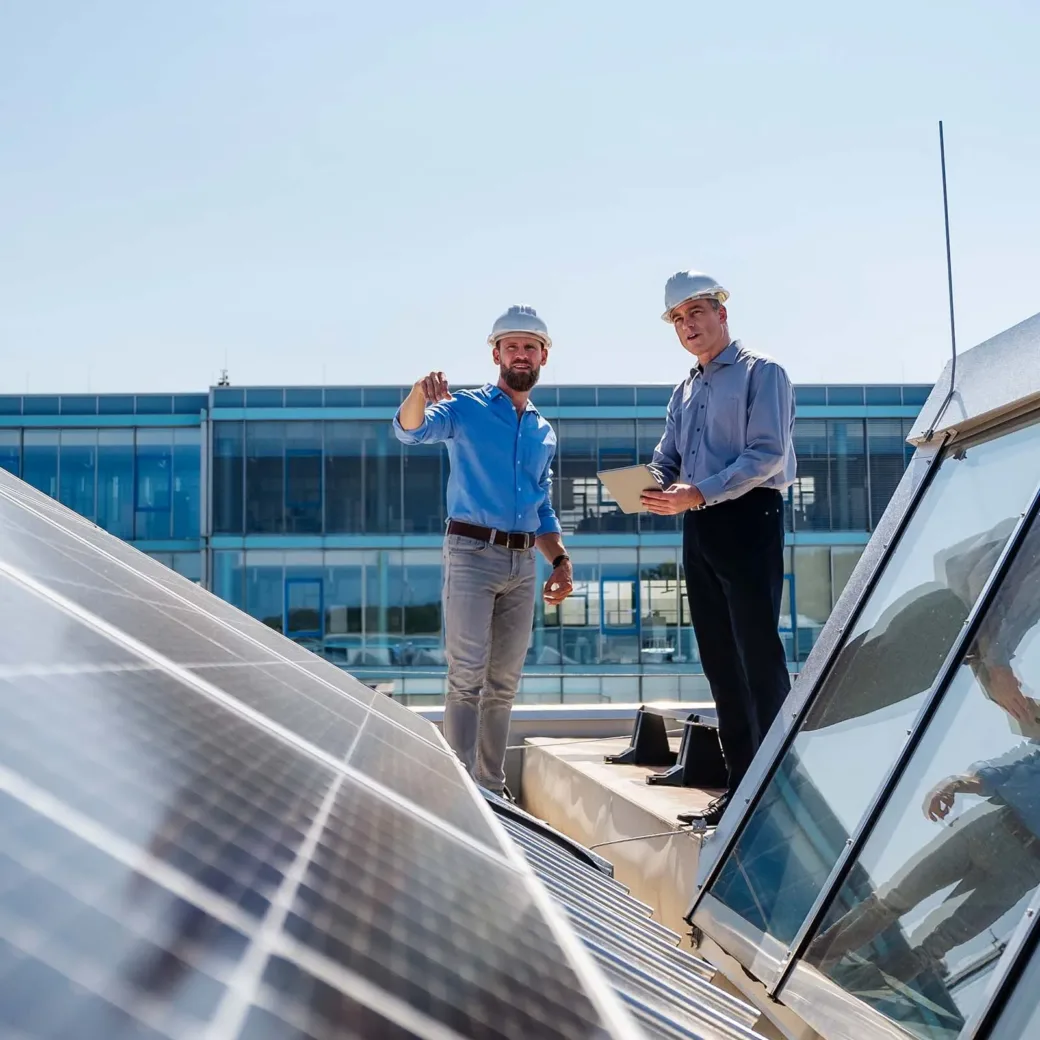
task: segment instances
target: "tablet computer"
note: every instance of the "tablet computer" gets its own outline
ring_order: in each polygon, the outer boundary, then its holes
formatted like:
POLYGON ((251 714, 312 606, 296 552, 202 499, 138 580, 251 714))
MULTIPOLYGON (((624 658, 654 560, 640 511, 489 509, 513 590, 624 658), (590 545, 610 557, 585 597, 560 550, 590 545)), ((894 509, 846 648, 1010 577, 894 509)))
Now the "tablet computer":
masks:
POLYGON ((598 477, 624 513, 637 513, 646 511, 641 503, 641 493, 645 490, 662 490, 662 486, 647 465, 642 464, 597 472, 598 477))

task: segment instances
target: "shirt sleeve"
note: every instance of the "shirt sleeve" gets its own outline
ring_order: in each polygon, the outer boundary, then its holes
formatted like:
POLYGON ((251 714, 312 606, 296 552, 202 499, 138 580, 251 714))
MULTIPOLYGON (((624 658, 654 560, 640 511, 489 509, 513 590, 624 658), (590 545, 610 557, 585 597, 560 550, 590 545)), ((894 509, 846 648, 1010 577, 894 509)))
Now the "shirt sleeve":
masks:
POLYGON ((676 415, 681 406, 684 383, 680 384, 673 392, 667 408, 664 433, 654 450, 652 460, 647 466, 658 479, 663 487, 668 487, 675 482, 681 470, 681 458, 676 436, 676 415))
POLYGON ((990 796, 1010 780, 1025 777, 1032 785, 1040 781, 1040 753, 1033 744, 1022 744, 987 762, 975 763, 968 771, 979 780, 983 795, 990 796))
POLYGON ((455 432, 455 405, 457 397, 426 407, 422 424, 414 430, 407 430, 400 424, 400 410, 395 414, 392 425, 398 440, 405 444, 420 444, 442 442, 451 439, 455 432))
POLYGON ((553 508, 551 495, 553 471, 551 467, 552 459, 550 458, 545 467, 539 481, 539 486, 543 493, 543 498, 538 510, 539 523, 536 536, 554 533, 561 534, 562 528, 553 508))
POLYGON ((793 395, 791 383, 784 369, 773 361, 758 362, 751 377, 746 446, 739 456, 720 472, 700 482, 696 485, 709 506, 735 498, 758 486, 783 469, 790 449, 793 408, 793 395))

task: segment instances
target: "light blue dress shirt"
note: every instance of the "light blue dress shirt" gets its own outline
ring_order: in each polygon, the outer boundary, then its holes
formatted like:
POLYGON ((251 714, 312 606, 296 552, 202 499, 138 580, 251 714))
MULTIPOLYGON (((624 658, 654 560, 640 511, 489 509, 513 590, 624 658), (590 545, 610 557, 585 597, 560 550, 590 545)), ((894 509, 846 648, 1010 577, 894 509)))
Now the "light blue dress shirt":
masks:
POLYGON ((784 368, 772 359, 748 350, 737 339, 702 370, 698 364, 674 390, 667 409, 665 430, 649 465, 666 487, 677 482, 696 486, 709 506, 739 497, 757 486, 784 490, 795 481, 796 459, 793 445, 794 405, 792 386, 784 368))
POLYGON ((552 464, 558 440, 552 427, 530 402, 519 417, 507 393, 489 383, 480 389, 454 391, 452 399, 426 407, 423 425, 409 432, 400 425, 399 414, 393 420, 395 435, 405 444, 446 442, 451 468, 447 488, 447 510, 449 518, 505 532, 558 533, 562 530, 551 503, 552 464))

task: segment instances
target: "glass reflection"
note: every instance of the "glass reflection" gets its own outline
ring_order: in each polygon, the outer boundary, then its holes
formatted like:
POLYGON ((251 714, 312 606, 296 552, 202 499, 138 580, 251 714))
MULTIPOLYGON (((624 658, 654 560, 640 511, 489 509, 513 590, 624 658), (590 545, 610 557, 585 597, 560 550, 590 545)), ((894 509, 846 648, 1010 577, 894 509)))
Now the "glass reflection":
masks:
POLYGON ((838 655, 808 715, 712 888, 713 895, 756 927, 788 944, 794 937, 882 779, 894 761, 935 677, 1040 477, 1040 425, 1035 425, 959 450, 945 459, 838 655))
POLYGON ((927 1040, 952 1040, 982 997, 986 981, 1040 881, 1040 701, 1035 686, 1040 686, 1040 524, 1034 524, 931 724, 809 952, 808 960, 846 989, 927 1040))

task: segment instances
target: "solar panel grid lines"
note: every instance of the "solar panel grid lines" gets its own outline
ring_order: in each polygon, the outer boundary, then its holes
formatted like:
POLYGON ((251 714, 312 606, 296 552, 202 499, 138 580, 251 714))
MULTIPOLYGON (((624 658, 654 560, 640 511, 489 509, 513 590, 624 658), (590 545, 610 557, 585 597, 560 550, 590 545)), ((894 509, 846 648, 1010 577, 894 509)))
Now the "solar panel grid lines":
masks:
POLYGON ((227 1037, 239 1037, 252 1004, 253 998, 275 946, 275 942, 284 925, 285 920, 329 816, 344 779, 342 773, 332 780, 321 805, 291 865, 285 872, 278 890, 274 893, 267 911, 234 973, 228 981, 225 997, 215 1012, 206 1035, 211 1040, 223 1040, 227 1037))
MULTIPOLYGON (((90 559, 101 557, 188 608, 192 614, 201 614, 215 625, 271 655, 278 661, 292 665, 325 688, 342 697, 354 698, 371 707, 377 705, 390 720, 443 750, 444 745, 433 726, 408 709, 389 700, 352 678, 348 684, 339 670, 283 637, 278 637, 260 622, 243 614, 204 590, 100 529, 95 529, 89 538, 82 533, 68 530, 56 517, 36 509, 34 505, 23 501, 18 503, 24 511, 36 517, 61 535, 74 540, 90 550, 90 559), (329 681, 332 674, 338 679, 336 683, 329 681)), ((0 498, 4 497, 6 488, 0 487, 0 498)))
MULTIPOLYGON (((0 559, 0 575, 28 589, 73 617, 152 663, 156 671, 168 674, 193 689, 335 771, 344 770, 358 782, 375 790, 383 797, 401 801, 418 815, 437 820, 424 805, 416 803, 346 763, 341 755, 331 754, 250 706, 243 703, 191 671, 165 658, 151 648, 68 600, 63 596, 13 568, 0 559)), ((462 841, 487 855, 502 856, 502 843, 495 847, 496 836, 490 830, 476 836, 459 829, 453 821, 437 819, 439 825, 452 831, 462 841)), ((454 769, 455 757, 443 753, 445 769, 454 769)), ((471 820, 481 820, 478 811, 469 815, 471 820)))
POLYGON ((291 938, 466 1036, 496 1038, 530 1036, 566 1038, 614 1036, 603 1024, 598 1004, 591 1001, 572 962, 545 920, 530 885, 510 864, 476 859, 433 823, 422 821, 358 787, 343 788, 285 929, 291 938))
POLYGON ((211 917, 244 934, 249 933, 256 925, 255 918, 232 901, 197 881, 144 848, 136 845, 92 818, 67 805, 63 801, 0 764, 0 792, 29 809, 34 813, 80 839, 84 843, 100 850, 129 870, 203 910, 211 917))
MULTIPOLYGON (((507 857, 528 880, 528 885, 554 936, 576 969, 583 984, 599 1010, 612 1035, 627 1040, 641 1040, 641 1033, 615 993, 602 978, 586 948, 571 930, 562 911, 540 882, 532 866, 516 843, 506 839, 507 857)), ((494 819, 494 814, 485 801, 482 809, 494 819)), ((500 828, 505 837, 505 830, 496 818, 493 825, 500 828)))

